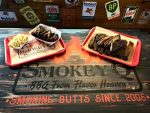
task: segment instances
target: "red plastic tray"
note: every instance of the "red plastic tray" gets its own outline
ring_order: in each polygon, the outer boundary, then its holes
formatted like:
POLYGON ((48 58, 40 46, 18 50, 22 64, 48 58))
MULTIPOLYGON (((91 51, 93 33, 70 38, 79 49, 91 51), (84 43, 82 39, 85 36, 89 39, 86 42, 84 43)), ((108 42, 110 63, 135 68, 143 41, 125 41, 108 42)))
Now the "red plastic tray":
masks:
POLYGON ((22 59, 22 61, 20 62, 14 63, 16 64, 12 63, 13 57, 12 57, 10 52, 11 50, 11 49, 8 45, 9 41, 9 37, 10 38, 14 37, 12 36, 5 38, 4 42, 5 48, 5 60, 6 64, 12 67, 14 67, 27 63, 34 61, 39 60, 43 58, 45 58, 51 56, 52 56, 65 52, 66 48, 66 46, 63 40, 62 39, 62 38, 59 39, 58 42, 59 40, 61 47, 62 45, 62 49, 59 51, 55 52, 51 54, 48 54, 44 56, 40 55, 42 56, 38 56, 35 58, 30 58, 27 60, 22 59))
MULTIPOLYGON (((105 30, 118 34, 125 36, 129 38, 136 39, 137 40, 137 44, 134 50, 132 61, 130 63, 126 61, 113 57, 108 56, 103 54, 101 54, 91 49, 91 52, 89 47, 89 49, 88 49, 85 47, 84 47, 86 43, 87 43, 94 31, 95 31, 96 27, 92 28, 84 41, 82 45, 82 48, 90 53, 94 54, 99 56, 110 60, 115 61, 122 64, 133 67, 133 66, 137 66, 139 63, 140 56, 141 48, 142 43, 141 42, 137 37, 128 35, 118 32, 106 29, 105 30)), ((109 33, 108 34, 109 36, 109 33)))

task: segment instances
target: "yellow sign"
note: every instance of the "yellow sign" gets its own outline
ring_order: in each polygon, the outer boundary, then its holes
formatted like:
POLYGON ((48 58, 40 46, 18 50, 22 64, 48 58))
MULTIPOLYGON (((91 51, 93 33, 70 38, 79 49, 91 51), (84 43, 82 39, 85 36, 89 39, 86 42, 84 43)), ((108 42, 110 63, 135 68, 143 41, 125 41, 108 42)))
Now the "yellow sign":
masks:
POLYGON ((24 7, 21 9, 20 10, 21 13, 31 25, 34 25, 40 23, 40 21, 36 14, 34 12, 31 8, 30 6, 25 6, 27 7, 24 7))

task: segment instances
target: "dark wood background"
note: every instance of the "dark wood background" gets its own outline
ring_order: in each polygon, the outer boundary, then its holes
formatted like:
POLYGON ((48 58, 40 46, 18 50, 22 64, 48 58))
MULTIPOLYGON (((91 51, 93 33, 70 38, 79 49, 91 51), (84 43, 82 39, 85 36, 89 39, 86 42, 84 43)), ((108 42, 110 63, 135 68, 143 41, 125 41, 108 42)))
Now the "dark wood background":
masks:
POLYGON ((97 1, 98 5, 97 4, 96 14, 94 20, 83 20, 82 17, 82 8, 83 0, 80 0, 80 4, 79 5, 74 7, 68 8, 65 3, 64 0, 53 0, 53 2, 47 3, 42 3, 34 2, 31 0, 27 0, 27 3, 25 4, 16 4, 12 1, 14 0, 3 0, 2 7, 1 5, 1 10, 10 10, 15 11, 16 15, 17 15, 18 21, 13 23, 4 22, 0 22, 0 26, 3 27, 34 27, 30 25, 21 14, 19 11, 22 7, 24 7, 28 5, 32 7, 32 8, 35 12, 39 18, 41 22, 42 23, 60 28, 90 28, 94 26, 99 26, 109 28, 150 28, 150 23, 145 25, 141 25, 137 24, 137 20, 138 20, 141 13, 144 9, 146 9, 150 8, 150 2, 145 2, 142 0, 119 0, 121 13, 120 17, 118 17, 114 19, 108 21, 105 10, 105 3, 111 1, 109 0, 85 0, 88 1, 97 1), (49 5, 47 4, 55 4, 60 6, 60 22, 56 23, 48 23, 46 20, 45 5, 49 5), (123 24, 121 21, 125 11, 126 6, 130 6, 128 5, 138 6, 140 7, 133 23, 131 24, 123 24), (70 12, 75 18, 75 24, 67 25, 65 23, 65 15, 70 12))

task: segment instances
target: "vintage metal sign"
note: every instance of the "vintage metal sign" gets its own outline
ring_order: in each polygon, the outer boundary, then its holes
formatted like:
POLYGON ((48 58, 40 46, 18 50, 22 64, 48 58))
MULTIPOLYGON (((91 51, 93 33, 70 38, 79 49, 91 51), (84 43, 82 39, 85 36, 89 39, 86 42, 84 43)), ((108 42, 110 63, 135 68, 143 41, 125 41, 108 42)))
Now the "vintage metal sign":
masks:
POLYGON ((17 18, 15 12, 11 11, 0 11, 0 21, 4 21, 9 22, 7 21, 12 22, 18 21, 17 20, 17 18))
POLYGON ((105 8, 107 15, 108 20, 115 18, 119 16, 120 16, 120 12, 119 1, 118 0, 115 0, 108 2, 105 4, 105 8))
POLYGON ((79 5, 79 0, 65 0, 65 4, 69 7, 70 7, 74 6, 79 5))
POLYGON ((23 0, 13 0, 14 3, 19 4, 23 4, 27 1, 23 0))
POLYGON ((95 15, 96 5, 97 7, 97 2, 90 2, 84 1, 83 4, 82 17, 84 19, 93 19, 95 15))
POLYGON ((46 10, 46 14, 47 20, 49 22, 59 22, 60 20, 59 7, 58 5, 47 5, 45 6, 46 10))
POLYGON ((138 6, 127 6, 126 9, 125 13, 122 20, 123 23, 132 23, 134 20, 137 12, 139 8, 138 6))
POLYGON ((150 20, 150 9, 147 9, 143 11, 140 16, 137 22, 139 24, 147 24, 150 20))
POLYGON ((30 6, 25 6, 27 7, 24 7, 21 9, 20 10, 21 13, 30 24, 33 25, 37 24, 41 21, 39 19, 34 12, 30 6))

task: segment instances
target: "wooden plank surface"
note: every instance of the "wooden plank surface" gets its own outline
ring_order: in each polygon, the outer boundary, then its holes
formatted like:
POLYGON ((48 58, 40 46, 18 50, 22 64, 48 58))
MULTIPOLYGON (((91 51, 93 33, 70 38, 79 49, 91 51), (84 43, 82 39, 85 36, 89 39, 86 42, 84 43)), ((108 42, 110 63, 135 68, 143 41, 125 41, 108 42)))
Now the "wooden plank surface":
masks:
POLYGON ((77 6, 71 8, 67 8, 67 7, 63 1, 54 0, 53 2, 49 3, 41 3, 35 2, 28 0, 29 1, 25 4, 18 5, 14 3, 12 2, 14 1, 5 0, 3 4, 2 9, 12 10, 15 11, 18 19, 18 22, 12 23, 7 24, 7 22, 0 22, 0 25, 3 27, 12 27, 10 26, 17 27, 34 27, 30 25, 21 14, 19 11, 22 7, 24 7, 28 5, 32 7, 32 8, 35 12, 41 21, 41 23, 47 24, 48 25, 52 25, 56 27, 63 28, 90 28, 96 25, 109 28, 148 28, 149 30, 150 23, 149 23, 146 25, 142 25, 136 24, 137 20, 138 20, 141 13, 144 9, 148 9, 150 5, 150 3, 148 2, 143 3, 143 1, 141 0, 131 0, 133 1, 120 0, 120 10, 121 14, 120 17, 110 20, 107 19, 104 4, 110 0, 99 0, 97 1, 98 3, 94 20, 83 20, 82 17, 82 5, 83 7, 82 1, 79 2, 81 3, 77 6), (60 13, 61 19, 60 17, 60 22, 56 23, 50 23, 46 21, 45 6, 45 5, 49 5, 47 4, 55 4, 60 6, 60 13), (131 6, 129 5, 138 6, 139 6, 139 9, 137 14, 135 18, 135 21, 131 24, 123 24, 121 21, 123 17, 125 10, 126 6, 131 6), (70 9, 75 11, 72 11, 77 13, 74 13, 75 21, 76 24, 71 26, 66 26, 64 25, 62 20, 64 15, 63 14, 64 11, 63 10, 70 12, 70 9), (64 10, 67 9, 69 10, 64 10))
MULTIPOLYGON (((150 107, 150 78, 149 74, 150 70, 150 61, 149 63, 150 57, 150 48, 149 50, 150 44, 150 32, 141 30, 139 29, 116 29, 116 31, 122 32, 131 35, 139 37, 142 42, 142 49, 141 54, 140 63, 135 69, 138 77, 141 82, 142 88, 140 91, 123 92, 91 92, 93 93, 87 92, 82 93, 64 94, 58 94, 60 93, 54 94, 34 94, 28 95, 24 94, 20 95, 15 94, 12 92, 12 88, 16 79, 17 74, 20 69, 20 67, 16 68, 10 68, 6 66, 5 62, 4 45, 3 41, 6 36, 21 32, 27 31, 30 29, 17 29, 13 28, 15 29, 0 29, 0 35, 1 33, 0 40, 0 112, 5 113, 35 113, 33 112, 39 113, 37 112, 44 113, 55 113, 53 112, 60 113, 72 112, 75 113, 88 113, 86 112, 97 113, 101 112, 110 113, 117 113, 115 112, 124 113, 128 112, 131 113, 135 112, 140 113, 149 113, 150 107), (49 102, 44 104, 44 101, 39 104, 33 102, 23 103, 21 104, 22 101, 16 99, 24 98, 29 99, 38 98, 42 98, 42 96, 53 99, 54 103, 49 102), (105 95, 110 95, 114 98, 115 96, 119 96, 119 100, 117 102, 111 101, 101 100, 97 98, 105 95), (59 101, 63 98, 72 98, 72 102, 66 101, 59 101), (73 99, 73 98, 76 94, 77 98, 77 100, 73 99), (90 101, 88 102, 87 98, 90 98, 90 101)), ((81 38, 81 44, 83 39, 88 35, 89 29, 59 29, 63 32, 62 37, 64 39, 66 43, 70 41, 71 37, 74 36, 79 37, 80 40, 81 38)), ((72 59, 72 65, 76 65, 76 61, 74 60, 78 59, 75 56, 75 59, 72 59)), ((49 65, 47 64, 51 62, 45 62, 41 61, 42 65, 49 65)), ((32 62, 32 66, 36 66, 36 61, 34 65, 32 62)), ((21 81, 19 84, 23 84, 21 81)), ((114 79, 113 76, 112 79, 114 79)), ((81 59, 80 62, 82 61, 81 59)))

